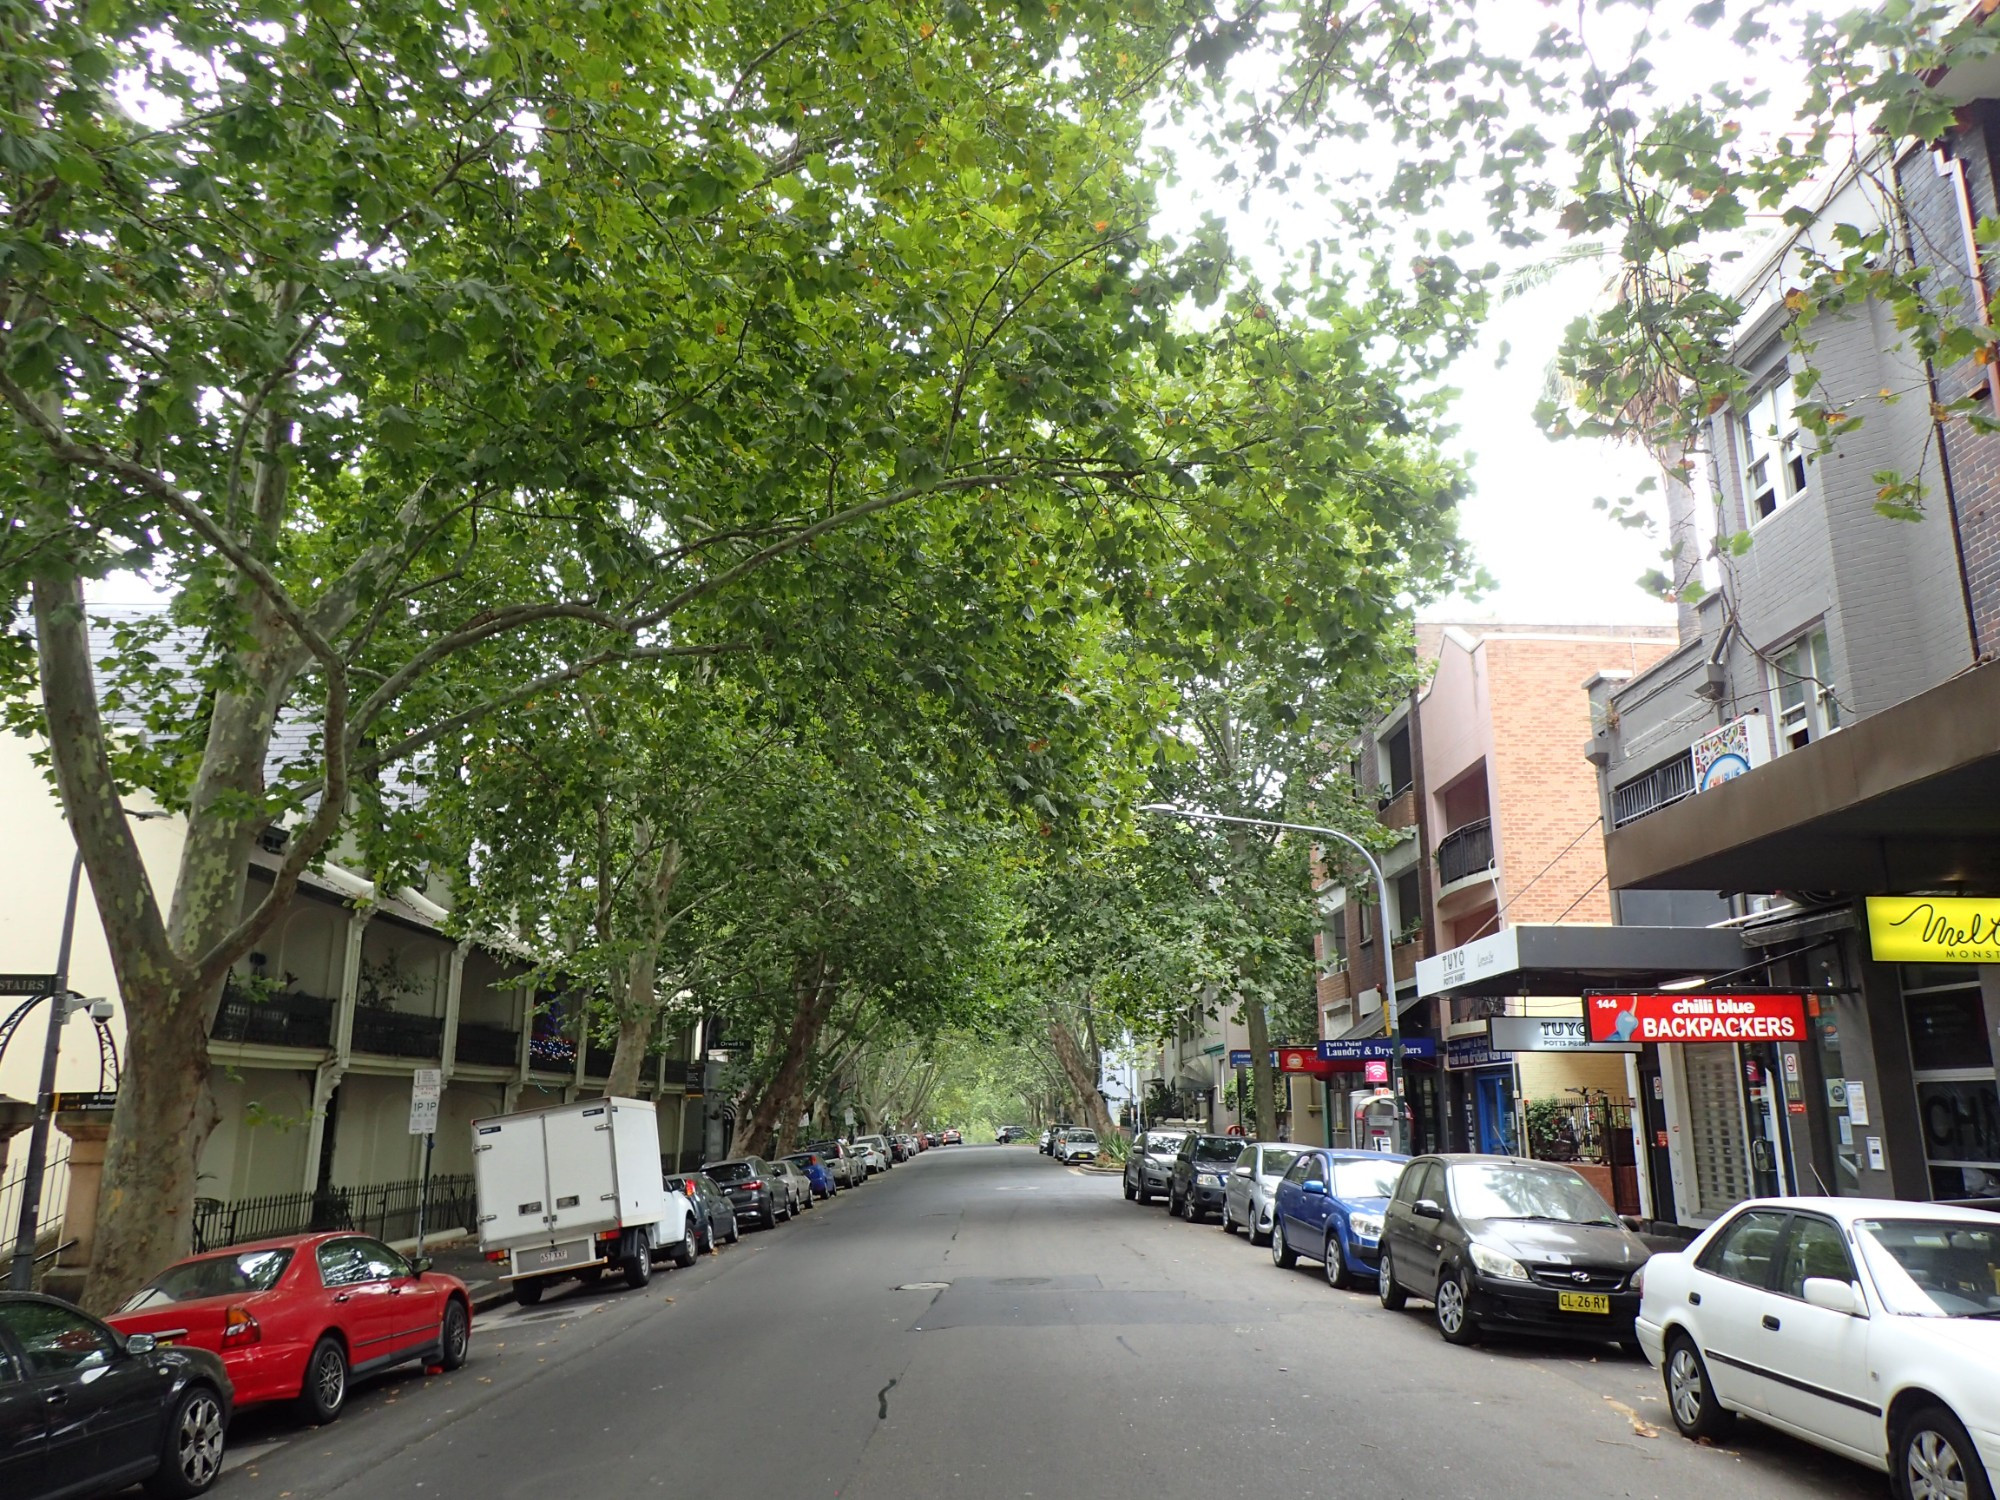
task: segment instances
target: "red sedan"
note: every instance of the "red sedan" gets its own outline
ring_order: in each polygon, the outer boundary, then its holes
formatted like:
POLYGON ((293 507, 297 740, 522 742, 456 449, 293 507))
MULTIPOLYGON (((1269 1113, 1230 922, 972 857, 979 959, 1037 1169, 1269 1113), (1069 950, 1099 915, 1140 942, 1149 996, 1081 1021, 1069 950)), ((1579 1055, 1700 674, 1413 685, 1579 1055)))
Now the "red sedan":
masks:
POLYGON ((166 1268, 107 1321, 124 1333, 151 1333, 158 1341, 207 1349, 219 1354, 234 1388, 236 1407, 291 1400, 305 1419, 319 1424, 333 1420, 344 1407, 351 1380, 412 1360, 456 1370, 468 1357, 471 1323, 470 1295, 462 1281, 413 1262, 380 1241, 350 1230, 267 1240, 194 1256, 166 1268))

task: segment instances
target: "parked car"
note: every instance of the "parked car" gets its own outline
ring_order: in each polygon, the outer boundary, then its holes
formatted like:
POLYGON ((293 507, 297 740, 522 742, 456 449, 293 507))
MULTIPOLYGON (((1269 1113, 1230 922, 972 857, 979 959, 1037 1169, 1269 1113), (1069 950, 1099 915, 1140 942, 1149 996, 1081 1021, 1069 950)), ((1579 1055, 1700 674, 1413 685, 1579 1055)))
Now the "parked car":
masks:
POLYGON ((996 1144, 1009 1144, 1017 1140, 1024 1139, 1029 1133, 1025 1127, 1010 1125, 1000 1127, 996 1134, 996 1144))
POLYGON ((1072 1128, 1072 1122, 1056 1122, 1045 1128, 1040 1140, 1038 1149, 1045 1155, 1052 1155, 1055 1138, 1062 1132, 1072 1128))
POLYGON ((122 1333, 58 1299, 30 1293, 0 1292, 0 1491, 11 1500, 110 1494, 142 1481, 155 1496, 186 1497, 206 1493, 220 1475, 233 1402, 232 1384, 217 1353, 197 1346, 170 1347, 146 1333, 122 1333))
POLYGON ((824 1200, 838 1193, 839 1185, 834 1177, 828 1160, 816 1151, 806 1150, 793 1153, 785 1158, 807 1173, 815 1198, 824 1200))
POLYGON ((1211 1211, 1220 1212, 1225 1200, 1227 1175, 1242 1153, 1244 1139, 1235 1136, 1192 1133, 1184 1140, 1173 1164, 1169 1187, 1169 1213, 1183 1215, 1189 1223, 1201 1223, 1211 1211))
POLYGON ((1095 1130, 1078 1127, 1064 1132, 1059 1136, 1054 1154, 1056 1159, 1067 1164, 1087 1160, 1095 1160, 1099 1154, 1100 1143, 1095 1130))
POLYGON ((1268 1238, 1274 1263, 1288 1270, 1301 1257, 1320 1261, 1329 1284, 1342 1290, 1352 1286, 1356 1277, 1373 1279, 1378 1273, 1380 1242, 1387 1205, 1408 1157, 1361 1150, 1308 1149, 1290 1164, 1272 1196, 1274 1215, 1268 1238))
POLYGON ((956 1128, 949 1128, 944 1132, 942 1145, 963 1144, 963 1137, 961 1131, 956 1128))
POLYGON ((846 1143, 837 1139, 829 1139, 811 1143, 806 1149, 819 1154, 827 1161, 838 1185, 843 1188, 860 1186, 866 1179, 865 1162, 857 1151, 846 1143))
POLYGON ((816 1202, 810 1178, 799 1164, 787 1157, 774 1160, 769 1164, 774 1178, 782 1183, 789 1196, 790 1213, 794 1215, 804 1213, 816 1202))
POLYGON ((1156 1129, 1145 1132, 1136 1140, 1128 1157, 1124 1173, 1125 1199, 1150 1205, 1155 1194, 1167 1195, 1170 1191, 1174 1161, 1191 1132, 1184 1129, 1156 1129))
POLYGON ((1655 1255, 1646 1266, 1636 1335, 1649 1361, 1661 1369, 1675 1425, 1690 1439, 1719 1438, 1740 1413, 1889 1474, 1896 1494, 1918 1500, 1991 1495, 2000 1466, 2000 1219, 1990 1213, 1894 1200, 1800 1198, 1751 1201, 1710 1227, 1683 1252, 1655 1255))
POLYGON ((1485 1330, 1613 1340, 1634 1346, 1641 1272, 1650 1251, 1580 1174, 1560 1164, 1509 1157, 1463 1154, 1419 1156, 1405 1166, 1386 1209, 1377 1286, 1383 1307, 1397 1311, 1412 1297, 1431 1300, 1439 1333, 1450 1343, 1471 1343, 1485 1330))
POLYGON ((344 1408, 353 1381, 410 1361, 456 1370, 470 1357, 471 1301, 465 1284, 368 1236, 342 1231, 275 1238, 193 1256, 165 1267, 106 1320, 123 1335, 146 1334, 165 1345, 206 1350, 217 1355, 228 1375, 235 1407, 290 1400, 304 1419, 317 1424, 335 1420, 344 1408))
POLYGON ((893 1165, 886 1140, 881 1135, 865 1135, 852 1138, 850 1144, 862 1153, 869 1173, 874 1174, 889 1171, 893 1165))
POLYGON ((1278 1182, 1304 1151, 1303 1147, 1273 1142, 1248 1142, 1225 1178, 1225 1196, 1219 1217, 1224 1232, 1233 1234, 1240 1225, 1255 1245, 1268 1243, 1271 1231, 1273 1198, 1278 1182))
POLYGON ((753 1156, 707 1164, 701 1170, 722 1189, 732 1205, 739 1223, 755 1223, 767 1228, 786 1221, 791 1215, 789 1192, 765 1159, 753 1156))
POLYGON ((696 1249, 704 1255, 714 1250, 718 1242, 734 1244, 741 1240, 734 1207, 725 1193, 704 1172, 685 1175, 670 1175, 667 1180, 670 1188, 687 1196, 694 1210, 696 1222, 696 1249))
POLYGON ((934 1148, 942 1145, 942 1138, 941 1133, 934 1131, 926 1133, 926 1139, 928 1146, 934 1148))

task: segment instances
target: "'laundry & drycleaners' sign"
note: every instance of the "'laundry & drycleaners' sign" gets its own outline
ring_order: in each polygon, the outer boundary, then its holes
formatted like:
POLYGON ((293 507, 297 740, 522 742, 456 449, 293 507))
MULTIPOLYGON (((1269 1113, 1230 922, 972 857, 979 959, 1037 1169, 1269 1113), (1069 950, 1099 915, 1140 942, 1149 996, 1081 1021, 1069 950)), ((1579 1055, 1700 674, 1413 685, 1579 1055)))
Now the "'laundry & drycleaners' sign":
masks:
POLYGON ((1598 993, 1584 997, 1590 1038, 1594 1042, 1725 1043, 1805 1040, 1807 1035, 1803 995, 1796 993, 1690 992, 1598 993))

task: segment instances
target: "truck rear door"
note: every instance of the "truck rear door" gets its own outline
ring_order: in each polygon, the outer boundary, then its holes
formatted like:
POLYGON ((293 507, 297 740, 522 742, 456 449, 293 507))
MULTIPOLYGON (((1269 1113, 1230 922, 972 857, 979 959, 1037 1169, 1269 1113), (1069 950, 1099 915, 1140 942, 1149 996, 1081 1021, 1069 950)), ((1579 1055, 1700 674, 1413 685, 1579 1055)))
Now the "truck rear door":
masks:
POLYGON ((482 1243, 488 1246, 510 1246, 548 1237, 550 1228, 549 1179, 542 1118, 538 1113, 476 1122, 474 1145, 474 1169, 482 1222, 480 1226, 482 1243))
POLYGON ((609 1103, 597 1102, 580 1108, 551 1112, 544 1116, 547 1172, 550 1193, 548 1230, 553 1238, 566 1238, 616 1226, 619 1221, 618 1186, 614 1167, 609 1103))

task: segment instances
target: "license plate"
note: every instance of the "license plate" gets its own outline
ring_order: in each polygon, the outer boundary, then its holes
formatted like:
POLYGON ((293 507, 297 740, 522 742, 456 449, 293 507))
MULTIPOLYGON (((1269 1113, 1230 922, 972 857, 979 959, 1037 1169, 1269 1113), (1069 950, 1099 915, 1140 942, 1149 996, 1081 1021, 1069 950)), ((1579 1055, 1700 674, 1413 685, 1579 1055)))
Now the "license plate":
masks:
POLYGON ((535 1271, 553 1270, 588 1263, 596 1258, 592 1241, 586 1239, 524 1252, 519 1259, 524 1269, 535 1271))
POLYGON ((1611 1310, 1609 1295, 1561 1292, 1558 1297, 1559 1311, 1609 1315, 1611 1310))

